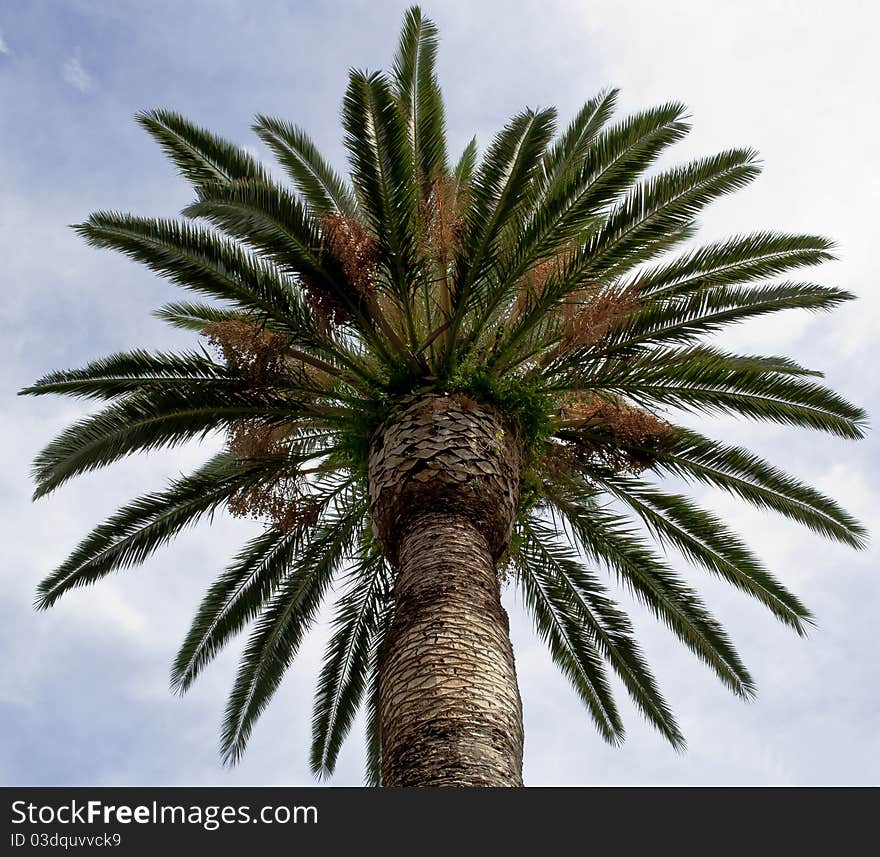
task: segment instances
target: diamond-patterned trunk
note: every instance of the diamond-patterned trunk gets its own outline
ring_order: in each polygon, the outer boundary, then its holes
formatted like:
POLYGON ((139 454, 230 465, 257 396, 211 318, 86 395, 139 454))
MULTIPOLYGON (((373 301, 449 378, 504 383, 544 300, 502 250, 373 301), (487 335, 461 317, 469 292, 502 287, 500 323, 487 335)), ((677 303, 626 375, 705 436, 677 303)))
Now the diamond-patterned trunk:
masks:
POLYGON ((394 421, 382 427, 374 436, 369 465, 371 511, 378 540, 398 571, 394 617, 380 660, 381 776, 384 785, 511 786, 522 785, 523 720, 506 614, 501 605, 496 563, 508 546, 518 500, 522 453, 518 434, 495 410, 464 397, 432 395, 414 399, 394 421))

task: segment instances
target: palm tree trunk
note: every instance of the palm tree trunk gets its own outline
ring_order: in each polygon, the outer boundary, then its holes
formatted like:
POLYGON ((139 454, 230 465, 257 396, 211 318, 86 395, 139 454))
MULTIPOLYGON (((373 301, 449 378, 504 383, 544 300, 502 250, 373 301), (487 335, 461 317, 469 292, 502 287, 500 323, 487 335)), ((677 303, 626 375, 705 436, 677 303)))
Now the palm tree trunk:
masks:
POLYGON ((380 689, 382 783, 389 786, 522 786, 523 723, 506 614, 500 602, 500 583, 486 539, 470 520, 458 515, 437 513, 412 519, 401 539, 394 619, 382 653, 380 689))
POLYGON ((397 570, 394 617, 380 656, 380 709, 382 781, 385 786, 516 786, 522 784, 523 719, 506 614, 501 605, 497 562, 508 546, 519 493, 522 452, 517 433, 497 412, 464 397, 431 395, 414 400, 375 434, 371 449, 368 477, 372 517, 378 541, 397 570))

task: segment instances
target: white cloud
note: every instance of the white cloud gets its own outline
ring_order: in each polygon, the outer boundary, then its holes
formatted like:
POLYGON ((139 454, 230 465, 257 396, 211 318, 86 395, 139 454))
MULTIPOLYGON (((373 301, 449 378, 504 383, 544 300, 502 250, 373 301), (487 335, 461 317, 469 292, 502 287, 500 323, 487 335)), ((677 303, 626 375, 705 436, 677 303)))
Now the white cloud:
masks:
POLYGON ((2 31, 0 31, 0 54, 9 54, 9 49, 4 39, 2 31))
MULTIPOLYGON (((690 108, 693 130, 687 140, 672 150, 674 160, 697 156, 730 146, 753 146, 759 150, 764 167, 763 175, 747 190, 720 201, 706 212, 701 239, 713 238, 742 229, 768 228, 825 233, 838 243, 839 262, 803 277, 841 286, 859 294, 861 300, 828 318, 801 313, 777 315, 763 327, 783 348, 798 338, 830 328, 829 338, 844 361, 873 342, 880 309, 880 301, 870 273, 873 242, 873 205, 880 183, 873 159, 880 133, 880 121, 874 113, 861 110, 859 105, 872 102, 878 72, 876 55, 868 38, 859 34, 873 30, 868 6, 846 0, 834 5, 818 2, 745 2, 729 7, 675 0, 659 4, 645 0, 628 3, 626 13, 614 2, 591 3, 588 13, 580 4, 567 1, 572 27, 579 27, 602 71, 602 82, 622 86, 622 103, 629 109, 678 98, 690 108)), ((737 331, 737 338, 760 328, 751 325, 737 331)))
POLYGON ((63 65, 62 72, 63 79, 73 87, 83 93, 89 91, 93 86, 93 76, 86 71, 78 57, 72 57, 63 65))

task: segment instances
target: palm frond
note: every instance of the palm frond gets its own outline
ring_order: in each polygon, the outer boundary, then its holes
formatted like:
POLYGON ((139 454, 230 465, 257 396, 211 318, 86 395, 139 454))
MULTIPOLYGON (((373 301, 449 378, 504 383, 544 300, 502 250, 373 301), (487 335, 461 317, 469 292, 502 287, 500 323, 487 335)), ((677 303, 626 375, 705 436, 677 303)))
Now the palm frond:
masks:
POLYGON ((268 423, 291 422, 297 415, 296 399, 268 395, 264 390, 259 395, 231 389, 226 379, 213 380, 189 380, 172 388, 134 393, 99 412, 72 424, 44 448, 35 459, 33 470, 36 483, 35 498, 46 495, 74 476, 101 468, 135 452, 174 447, 196 438, 204 438, 215 430, 226 428, 235 421, 248 418, 268 423))
POLYGON ((637 185, 608 215, 604 225, 588 240, 587 253, 591 257, 590 274, 594 279, 622 273, 645 259, 637 253, 648 242, 666 238, 669 233, 689 224, 707 204, 720 196, 741 188, 756 178, 760 171, 755 151, 747 149, 734 149, 665 171, 637 185))
POLYGON ((177 166, 182 175, 198 187, 217 182, 226 182, 241 179, 262 179, 266 175, 258 162, 240 146, 226 140, 206 129, 195 125, 178 113, 168 110, 157 109, 138 113, 136 119, 159 143, 167 155, 177 166))
POLYGON ((568 178, 580 170, 589 155, 590 147, 613 113, 620 90, 612 89, 599 93, 587 101, 571 122, 565 131, 545 154, 535 180, 535 205, 539 204, 568 178))
POLYGON ((369 681, 371 646, 381 622, 381 617, 390 596, 390 570, 385 559, 375 545, 370 542, 363 545, 348 574, 348 586, 337 604, 333 625, 336 630, 328 645, 315 699, 310 762, 312 772, 321 776, 332 775, 343 742, 350 729, 362 697, 369 681))
POLYGON ((556 110, 548 109, 537 112, 528 109, 515 117, 494 139, 471 183, 465 213, 465 228, 456 262, 455 285, 453 292, 453 315, 447 340, 447 363, 455 360, 454 350, 459 329, 471 304, 474 286, 494 262, 494 254, 499 237, 526 197, 529 184, 554 130, 556 110))
POLYGON ((228 185, 220 184, 207 186, 200 191, 200 199, 183 211, 188 217, 205 219, 234 237, 250 245, 290 275, 330 279, 320 257, 321 233, 305 208, 295 196, 277 184, 260 181, 244 181, 228 185))
POLYGON ((572 604, 558 593, 547 576, 534 572, 536 557, 529 552, 531 546, 526 539, 523 548, 522 561, 518 565, 518 577, 526 604, 532 614, 537 632, 547 644, 553 661, 569 680, 588 710, 601 736, 612 745, 620 744, 624 736, 624 728, 608 681, 603 662, 596 648, 596 644, 583 627, 582 618, 572 604))
POLYGON ((572 626, 588 636, 592 644, 617 672, 638 708, 676 749, 683 750, 685 743, 671 710, 662 696, 633 636, 633 629, 626 615, 616 608, 601 584, 583 568, 574 550, 560 544, 549 527, 534 516, 521 525, 522 541, 517 550, 522 560, 520 573, 535 578, 531 584, 540 589, 561 615, 573 616, 572 626))
POLYGON ((358 217, 357 203, 352 190, 323 157, 313 142, 301 128, 282 119, 257 114, 253 129, 276 156, 310 209, 317 216, 323 216, 337 212, 349 217, 358 217))
MULTIPOLYGON (((376 324, 364 297, 345 276, 340 261, 323 251, 324 241, 322 232, 298 199, 282 187, 266 182, 243 181, 227 185, 213 185, 201 190, 199 200, 184 211, 187 216, 206 219, 229 234, 249 244, 262 255, 266 256, 301 287, 319 299, 326 297, 343 309, 346 320, 353 326, 359 336, 374 349, 377 355, 389 362, 394 362, 376 330, 376 324)), ((313 330, 324 326, 313 320, 313 330)))
POLYGON ((143 390, 173 389, 179 384, 197 380, 209 381, 213 384, 225 382, 231 391, 243 387, 242 381, 224 365, 217 363, 204 353, 186 352, 178 354, 136 350, 117 353, 90 363, 81 369, 52 372, 42 377, 32 385, 21 390, 19 395, 36 395, 59 394, 88 399, 111 399, 143 390))
POLYGON ((303 337, 316 327, 316 321, 276 267, 247 253, 237 244, 214 233, 189 224, 166 220, 142 218, 108 212, 98 212, 74 228, 93 246, 116 249, 180 286, 229 303, 242 310, 265 314, 286 325, 294 336, 303 337))
POLYGON ((380 700, 380 662, 381 644, 390 622, 391 606, 383 616, 383 626, 374 639, 371 654, 367 696, 366 739, 367 748, 364 778, 366 787, 378 787, 382 785, 381 776, 381 723, 380 700))
POLYGON ((541 158, 554 130, 556 114, 554 109, 539 111, 526 110, 515 117, 494 139, 471 183, 470 204, 467 211, 467 224, 458 273, 459 289, 463 292, 483 274, 486 266, 492 262, 490 252, 502 230, 526 196, 530 180, 539 166, 541 158))
POLYGON ((423 17, 419 7, 411 7, 406 13, 393 68, 394 93, 406 126, 409 147, 420 186, 425 190, 433 180, 445 175, 448 169, 446 152, 444 107, 435 69, 438 38, 436 27, 432 21, 423 17))
POLYGON ((778 275, 794 268, 817 265, 834 258, 831 252, 834 246, 828 239, 816 236, 769 232, 757 232, 705 245, 665 264, 638 273, 626 283, 626 288, 644 297, 667 298, 688 294, 693 290, 714 286, 740 284, 778 275))
MULTIPOLYGON (((592 239, 598 228, 597 218, 604 220, 609 217, 607 207, 629 191, 634 181, 648 168, 664 149, 684 136, 689 129, 684 120, 685 108, 679 103, 672 103, 637 113, 584 142, 584 150, 578 170, 559 171, 547 194, 536 208, 517 241, 517 258, 506 277, 515 279, 543 255, 554 252, 581 232, 579 245, 592 239)), ((590 257, 596 254, 597 241, 594 236, 588 247, 590 257)), ((598 116, 604 119, 612 105, 607 105, 598 116)))
POLYGON ((227 706, 221 736, 221 753, 226 764, 233 764, 240 759, 256 721, 267 705, 296 654, 303 637, 311 625, 334 574, 350 555, 354 540, 363 527, 363 512, 359 509, 325 517, 322 525, 313 535, 303 555, 299 557, 256 622, 243 654, 227 706))
POLYGON ((153 316, 176 328, 201 333, 207 325, 233 320, 250 322, 263 323, 263 319, 254 314, 204 303, 185 301, 174 301, 166 304, 154 311, 153 316))
MULTIPOLYGON (((632 184, 663 150, 686 134, 689 126, 684 122, 685 108, 679 103, 670 103, 631 116, 600 133, 590 142, 579 170, 574 173, 562 173, 553 190, 531 214, 516 240, 514 252, 507 257, 481 307, 467 347, 471 348, 517 288, 524 273, 548 254, 558 253, 562 245, 578 236, 539 294, 534 294, 509 331, 495 346, 491 364, 504 370, 522 342, 526 341, 568 294, 582 288, 588 272, 595 266, 596 234, 607 215, 606 208, 630 189, 632 184)), ((654 253, 666 248, 671 235, 678 241, 688 235, 688 224, 678 223, 676 228, 643 240, 642 259, 648 250, 654 253)))
MULTIPOLYGON (((297 527, 287 531, 270 528, 246 544, 204 596, 189 631, 178 652, 171 673, 172 688, 183 694, 189 688, 205 666, 217 655, 228 642, 265 609, 297 557, 311 543, 311 529, 297 527)), ((364 514, 364 504, 350 478, 338 484, 334 482, 311 495, 317 500, 316 511, 320 519, 331 504, 364 514)))
MULTIPOLYGON (((777 370, 778 361, 727 354, 707 347, 678 349, 652 349, 634 357, 586 364, 580 372, 570 372, 554 385, 559 389, 586 390, 623 395, 645 407, 658 404, 706 414, 733 413, 759 420, 804 427, 854 439, 863 437, 866 413, 826 387, 804 377, 777 370)), ((565 364, 577 363, 577 354, 569 354, 565 364)))
POLYGON ((36 606, 45 610, 71 589, 92 583, 116 570, 129 568, 143 563, 157 549, 170 541, 184 529, 195 524, 206 515, 211 515, 235 494, 271 476, 279 467, 279 462, 270 460, 243 462, 225 452, 217 455, 191 475, 172 482, 164 491, 146 495, 125 506, 91 532, 77 547, 59 568, 39 584, 36 606))
POLYGON ((462 152, 452 171, 455 183, 456 199, 463 200, 471 185, 476 169, 478 157, 477 137, 473 137, 462 152))
POLYGON ((379 73, 369 74, 352 70, 343 105, 343 124, 346 132, 345 143, 349 153, 353 182, 361 203, 361 208, 374 231, 381 249, 381 256, 395 296, 400 302, 401 310, 407 312, 415 260, 414 225, 418 200, 407 130, 394 99, 389 82, 379 73))
POLYGON ((807 625, 813 624, 812 616, 805 606, 777 580, 770 573, 739 538, 715 515, 699 507, 683 496, 659 491, 638 480, 617 475, 597 477, 600 485, 635 511, 659 542, 671 544, 693 563, 702 566, 761 602, 781 621, 803 636, 807 625))
POLYGON ((634 530, 620 517, 596 504, 589 496, 565 495, 558 492, 548 498, 567 525, 569 532, 587 556, 611 569, 617 576, 656 617, 664 622, 676 636, 716 673, 723 683, 737 695, 747 698, 754 696, 754 683, 720 624, 707 610, 695 592, 650 551, 634 530))
POLYGON ((866 547, 867 530, 832 499, 780 470, 747 449, 725 445, 691 430, 677 428, 671 441, 652 451, 654 470, 721 488, 734 494, 758 507, 771 509, 821 534, 858 548, 866 547))
POLYGON ((206 593, 175 659, 171 674, 171 686, 176 691, 182 693, 188 690, 201 671, 231 638, 261 613, 303 544, 302 533, 297 529, 286 532, 270 528, 246 544, 206 593))
POLYGON ((608 205, 628 191, 635 180, 650 167, 663 151, 686 135, 690 127, 686 120, 687 107, 677 102, 671 102, 634 113, 595 136, 586 150, 576 188, 575 202, 578 209, 597 211, 608 205))
POLYGON ((707 288, 680 299, 652 300, 609 333, 610 345, 600 350, 602 354, 611 354, 637 346, 689 342, 702 335, 712 334, 726 325, 742 322, 747 319, 795 308, 813 311, 829 311, 843 303, 856 297, 851 293, 838 289, 811 284, 786 282, 755 287, 722 286, 707 288))

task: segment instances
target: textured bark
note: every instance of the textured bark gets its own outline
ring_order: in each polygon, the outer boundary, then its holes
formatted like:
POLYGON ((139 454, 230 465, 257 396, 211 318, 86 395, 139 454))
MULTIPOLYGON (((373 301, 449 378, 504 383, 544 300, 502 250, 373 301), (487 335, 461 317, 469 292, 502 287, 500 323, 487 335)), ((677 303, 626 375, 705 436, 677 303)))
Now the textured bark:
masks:
POLYGON ((500 603, 500 584, 486 539, 471 521, 457 515, 436 513, 410 519, 401 540, 394 620, 385 644, 381 667, 380 690, 382 783, 388 786, 522 786, 523 727, 521 702, 517 685, 506 613, 500 603))
POLYGON ((396 561, 399 540, 410 518, 430 512, 459 513, 471 519, 484 533, 494 561, 507 549, 519 496, 519 480, 522 463, 521 445, 515 427, 504 421, 500 414, 465 397, 432 394, 416 399, 388 425, 378 430, 372 442, 368 471, 371 511, 377 538, 392 562, 396 561))
POLYGON ((394 618, 383 646, 380 668, 380 705, 382 782, 388 786, 521 786, 523 725, 507 617, 501 605, 496 562, 508 546, 519 494, 522 453, 517 433, 497 412, 463 397, 433 395, 415 400, 374 436, 368 472, 372 515, 377 539, 397 569, 394 618))

